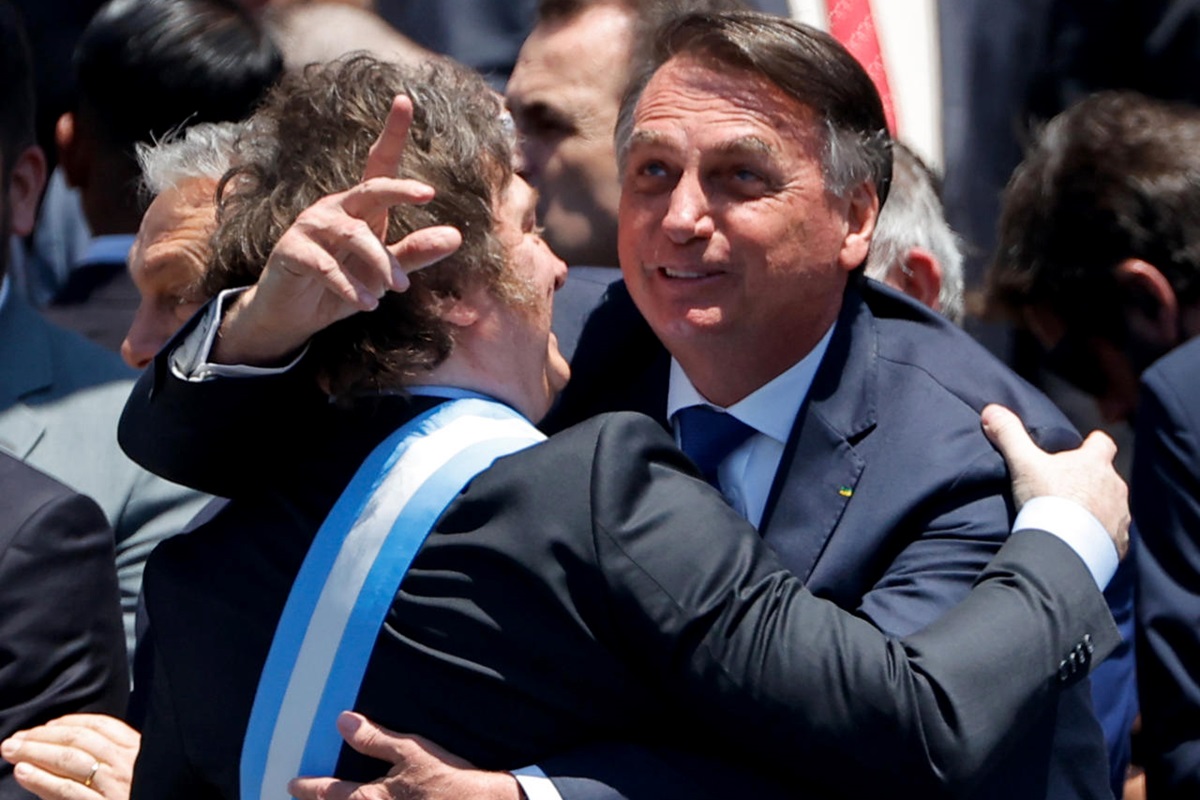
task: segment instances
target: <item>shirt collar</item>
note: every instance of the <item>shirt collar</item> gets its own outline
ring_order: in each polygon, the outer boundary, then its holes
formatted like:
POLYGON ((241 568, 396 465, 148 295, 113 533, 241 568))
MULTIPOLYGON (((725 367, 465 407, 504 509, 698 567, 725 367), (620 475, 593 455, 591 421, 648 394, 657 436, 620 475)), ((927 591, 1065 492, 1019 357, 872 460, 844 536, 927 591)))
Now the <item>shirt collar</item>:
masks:
POLYGON ((404 391, 413 396, 422 396, 437 397, 445 399, 465 399, 472 398, 500 402, 494 398, 482 393, 458 387, 430 384, 410 385, 404 387, 404 391))
POLYGON ((431 384, 422 384, 418 385, 408 385, 402 390, 412 396, 422 396, 442 398, 447 400, 462 399, 481 399, 507 406, 524 417, 524 413, 509 403, 496 397, 480 392, 459 387, 431 384))
POLYGON ((827 349, 835 327, 835 323, 825 334, 812 350, 797 363, 746 397, 729 407, 724 409, 706 400, 694 386, 679 363, 672 357, 668 393, 667 410, 668 418, 672 419, 677 411, 690 406, 705 405, 726 411, 758 432, 785 444, 798 412, 810 389, 816 372, 827 349))

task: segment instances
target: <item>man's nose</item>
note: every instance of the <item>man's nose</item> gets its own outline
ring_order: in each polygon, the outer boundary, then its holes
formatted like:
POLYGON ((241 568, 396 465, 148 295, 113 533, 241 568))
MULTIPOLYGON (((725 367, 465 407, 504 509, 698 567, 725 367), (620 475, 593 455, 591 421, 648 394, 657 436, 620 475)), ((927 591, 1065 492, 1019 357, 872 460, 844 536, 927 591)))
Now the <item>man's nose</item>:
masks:
POLYGON ((709 200, 700 180, 693 174, 685 172, 671 191, 668 208, 662 224, 664 231, 673 243, 682 244, 693 239, 711 237, 714 227, 709 200))
POLYGON ((122 343, 120 350, 123 360, 132 367, 139 370, 143 369, 150 364, 157 353, 168 337, 163 337, 157 333, 154 325, 147 319, 148 313, 140 306, 128 331, 122 343))

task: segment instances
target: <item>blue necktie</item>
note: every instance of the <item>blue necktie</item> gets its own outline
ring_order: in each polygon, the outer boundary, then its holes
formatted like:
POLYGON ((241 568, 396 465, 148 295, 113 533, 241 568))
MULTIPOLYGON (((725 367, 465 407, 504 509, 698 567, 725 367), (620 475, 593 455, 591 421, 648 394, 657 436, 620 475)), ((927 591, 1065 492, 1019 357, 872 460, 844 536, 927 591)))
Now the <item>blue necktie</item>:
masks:
POLYGON ((753 428, 727 413, 705 406, 690 406, 678 411, 675 416, 679 427, 681 448, 700 469, 706 481, 718 488, 717 471, 719 464, 751 435, 755 432, 753 428))

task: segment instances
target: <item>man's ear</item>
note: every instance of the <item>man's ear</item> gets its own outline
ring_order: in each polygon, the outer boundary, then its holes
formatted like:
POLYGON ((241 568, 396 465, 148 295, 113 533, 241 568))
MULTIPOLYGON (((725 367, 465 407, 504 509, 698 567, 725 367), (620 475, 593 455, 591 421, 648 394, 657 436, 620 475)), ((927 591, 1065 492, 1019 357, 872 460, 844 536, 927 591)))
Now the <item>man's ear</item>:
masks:
POLYGON ((1156 267, 1140 259, 1126 259, 1116 266, 1113 274, 1128 299, 1126 305, 1130 330, 1146 340, 1168 347, 1177 345, 1180 327, 1180 310, 1177 297, 1169 281, 1156 267))
POLYGON ((68 185, 80 189, 86 188, 93 159, 93 149, 86 135, 81 135, 76 114, 68 111, 60 116, 55 126, 55 140, 58 152, 58 162, 61 166, 68 185))
POLYGON ((846 216, 848 227, 839 256, 839 264, 847 271, 853 270, 865 262, 875 227, 880 207, 878 195, 875 186, 866 180, 850 191, 846 216))
POLYGON ((39 146, 31 145, 20 152, 12 163, 9 173, 9 184, 7 188, 7 206, 11 224, 11 233, 20 236, 26 236, 33 231, 36 221, 40 198, 46 182, 47 172, 46 158, 39 146))
POLYGON ((934 311, 941 311, 939 300, 943 278, 942 267, 934 255, 923 248, 913 247, 906 253, 902 262, 892 266, 886 278, 886 282, 934 311))
POLYGON ((460 328, 469 328, 480 320, 480 312, 477 306, 467 298, 449 297, 443 297, 438 300, 438 316, 450 325, 460 328))

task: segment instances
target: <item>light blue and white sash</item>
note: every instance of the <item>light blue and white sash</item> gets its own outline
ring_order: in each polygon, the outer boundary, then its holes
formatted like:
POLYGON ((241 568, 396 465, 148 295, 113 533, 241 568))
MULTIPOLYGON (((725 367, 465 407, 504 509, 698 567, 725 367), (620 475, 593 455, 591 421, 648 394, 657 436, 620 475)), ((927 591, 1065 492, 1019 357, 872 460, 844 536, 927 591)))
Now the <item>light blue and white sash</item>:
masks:
POLYGON ((542 441, 545 437, 513 409, 494 401, 474 398, 449 401, 411 420, 375 449, 359 469, 318 531, 288 597, 260 680, 242 750, 241 793, 243 800, 278 800, 288 797, 285 784, 298 775, 333 775, 342 742, 335 725, 339 712, 352 707, 385 615, 408 568, 439 517, 470 480, 499 458, 542 441))

